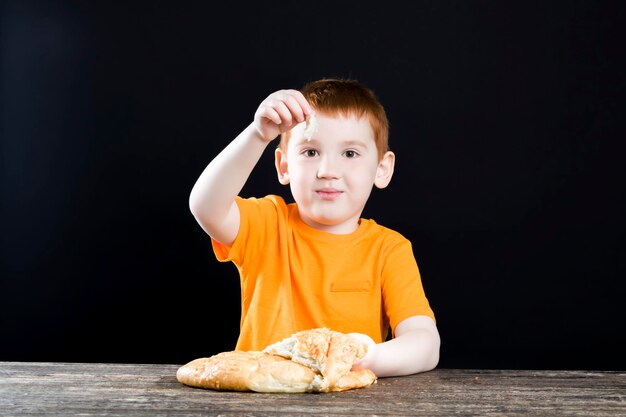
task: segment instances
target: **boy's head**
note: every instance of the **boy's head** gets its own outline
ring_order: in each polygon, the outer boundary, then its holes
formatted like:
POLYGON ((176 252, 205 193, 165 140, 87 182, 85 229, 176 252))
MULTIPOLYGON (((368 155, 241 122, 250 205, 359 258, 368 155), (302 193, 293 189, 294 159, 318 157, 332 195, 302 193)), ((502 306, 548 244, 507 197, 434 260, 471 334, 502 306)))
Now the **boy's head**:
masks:
POLYGON ((307 135, 306 122, 299 123, 281 137, 281 142, 275 152, 275 162, 279 183, 290 186, 292 195, 297 204, 300 217, 305 223, 319 230, 341 234, 354 232, 359 224, 359 219, 373 187, 385 188, 393 175, 395 156, 387 147, 388 125, 384 110, 372 92, 355 81, 331 79, 324 79, 306 85, 301 91, 315 112, 318 125, 312 136, 307 135))
MULTIPOLYGON (((388 133, 389 125, 385 110, 375 95, 372 90, 355 80, 336 78, 326 78, 320 80, 307 83, 300 91, 317 113, 321 113, 330 116, 342 116, 346 117, 353 116, 357 118, 366 117, 373 131, 378 154, 380 160, 389 149, 388 140, 388 133)), ((292 133, 291 129, 281 134, 279 148, 285 150, 292 133)))

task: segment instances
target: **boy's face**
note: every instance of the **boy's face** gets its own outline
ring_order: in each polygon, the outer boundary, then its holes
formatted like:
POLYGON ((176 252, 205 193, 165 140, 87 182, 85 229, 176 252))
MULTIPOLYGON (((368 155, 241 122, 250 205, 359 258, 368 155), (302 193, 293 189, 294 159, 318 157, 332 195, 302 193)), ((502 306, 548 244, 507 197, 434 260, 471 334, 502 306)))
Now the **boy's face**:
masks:
POLYGON ((305 123, 301 123, 292 129, 291 136, 286 150, 276 150, 276 166, 280 183, 290 184, 292 195, 298 204, 300 216, 305 223, 315 228, 329 232, 343 234, 355 231, 360 217, 374 185, 380 188, 386 187, 393 173, 394 157, 393 152, 387 152, 382 160, 378 160, 378 153, 370 124, 367 118, 333 116, 317 113, 318 129, 309 142, 304 137, 305 123))

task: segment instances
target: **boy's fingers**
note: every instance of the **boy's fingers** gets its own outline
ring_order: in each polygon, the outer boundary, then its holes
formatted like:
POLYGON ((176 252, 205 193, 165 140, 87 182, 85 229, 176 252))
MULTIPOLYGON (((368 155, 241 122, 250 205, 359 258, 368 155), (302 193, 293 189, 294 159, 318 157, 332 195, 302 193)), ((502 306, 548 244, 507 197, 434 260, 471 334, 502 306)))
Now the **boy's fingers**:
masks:
POLYGON ((297 98, 297 97, 290 95, 285 98, 285 103, 297 123, 302 123, 305 119, 304 110, 297 98))
POLYGON ((273 107, 269 106, 264 106, 258 110, 257 116, 260 118, 265 119, 266 119, 278 125, 282 122, 280 116, 273 107))
POLYGON ((276 102, 273 107, 275 111, 279 114, 281 121, 277 124, 281 124, 289 126, 293 123, 293 116, 290 110, 284 101, 280 100, 280 101, 276 102))
POLYGON ((282 126, 281 130, 290 128, 294 125, 305 121, 307 115, 312 114, 313 110, 301 92, 297 90, 280 90, 271 94, 266 99, 259 109, 258 116, 262 117, 278 125, 282 126))
POLYGON ((298 102, 300 106, 304 111, 305 115, 308 115, 314 113, 314 110, 301 92, 297 90, 295 90, 294 97, 298 102))
POLYGON ((298 113, 302 111, 303 117, 300 121, 304 121, 305 116, 314 112, 312 108, 302 93, 298 90, 282 90, 276 93, 278 97, 287 103, 292 110, 299 109, 298 113))
POLYGON ((281 124, 281 118, 278 112, 277 112, 272 108, 268 108, 267 111, 266 118, 270 120, 274 123, 278 125, 281 124))
POLYGON ((304 116, 315 113, 314 112, 314 111, 304 96, 300 91, 294 90, 295 91, 293 96, 297 101, 299 105, 303 110, 304 114, 304 116))
POLYGON ((374 340, 369 336, 361 333, 348 333, 347 335, 369 346, 375 344, 374 340))

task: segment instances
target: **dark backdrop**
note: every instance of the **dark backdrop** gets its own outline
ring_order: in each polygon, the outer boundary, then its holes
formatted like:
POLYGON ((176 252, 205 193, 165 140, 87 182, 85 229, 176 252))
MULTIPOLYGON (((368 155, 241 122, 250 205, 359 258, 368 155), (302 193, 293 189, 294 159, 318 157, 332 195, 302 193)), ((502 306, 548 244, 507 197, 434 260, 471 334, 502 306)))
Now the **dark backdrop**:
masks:
MULTIPOLYGON (((304 82, 327 76, 353 77, 372 87, 386 107, 391 122, 390 139, 398 167, 389 189, 375 191, 364 214, 410 238, 442 338, 441 368, 624 369, 625 187, 623 111, 623 2, 573 1, 550 2, 434 1, 395 2, 227 2, 215 7, 208 2, 8 1, 0 8, 1 203, 0 360, 179 363, 234 348, 239 326, 239 288, 235 266, 216 262, 208 239, 188 210, 188 193, 209 160, 251 121, 258 103, 275 89, 300 87, 304 82)), ((276 180, 269 151, 243 191, 244 195, 288 192, 276 180)))

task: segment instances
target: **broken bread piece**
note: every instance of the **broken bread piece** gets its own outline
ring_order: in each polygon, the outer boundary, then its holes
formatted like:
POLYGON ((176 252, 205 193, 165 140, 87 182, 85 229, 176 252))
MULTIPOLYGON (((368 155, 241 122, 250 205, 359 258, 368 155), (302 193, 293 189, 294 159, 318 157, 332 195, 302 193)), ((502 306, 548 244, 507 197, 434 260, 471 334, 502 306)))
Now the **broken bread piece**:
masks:
POLYGON ((319 328, 299 332, 265 348, 263 352, 284 357, 315 370, 320 376, 313 381, 316 390, 323 392, 331 390, 343 376, 349 374, 354 363, 363 358, 367 352, 367 345, 345 334, 325 328, 319 328))

